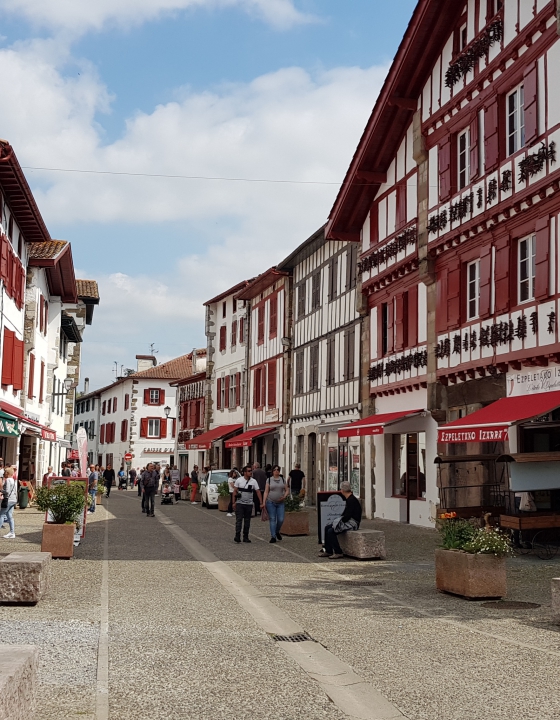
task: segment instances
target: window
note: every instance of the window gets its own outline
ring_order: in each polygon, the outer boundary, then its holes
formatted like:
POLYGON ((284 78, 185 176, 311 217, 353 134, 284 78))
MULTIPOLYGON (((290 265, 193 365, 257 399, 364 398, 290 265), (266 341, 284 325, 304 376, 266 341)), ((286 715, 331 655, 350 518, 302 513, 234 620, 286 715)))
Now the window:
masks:
POLYGON ((270 302, 270 338, 276 337, 277 333, 278 323, 277 316, 278 318, 278 295, 275 294, 271 297, 270 302))
POLYGON ((518 270, 519 302, 522 303, 534 299, 535 287, 535 269, 536 247, 536 236, 532 235, 519 241, 519 263, 518 270))
POLYGON ((226 407, 226 381, 225 377, 222 377, 221 381, 220 392, 220 408, 223 409, 226 407))
POLYGON ((347 264, 346 269, 346 290, 356 287, 357 277, 357 268, 358 246, 356 242, 350 242, 348 249, 346 259, 347 264))
POLYGON ((276 407, 276 395, 277 377, 277 373, 276 360, 272 360, 267 363, 267 403, 269 408, 276 407))
POLYGON ((327 374, 326 381, 328 386, 331 386, 335 384, 335 337, 331 337, 327 339, 327 369, 326 367, 327 374))
POLYGON ((232 348, 236 347, 237 343, 237 320, 232 321, 231 332, 231 344, 232 348))
POLYGON ((34 399, 34 379, 35 361, 35 357, 32 353, 29 355, 28 372, 28 395, 29 399, 34 399))
POLYGON ((237 299, 234 297, 232 300, 232 312, 235 313, 236 313, 237 309, 237 299))
POLYGON ((487 0, 488 4, 487 11, 487 16, 486 21, 489 22, 502 8, 503 4, 502 0, 487 0))
POLYGON ((113 398, 113 412, 114 414, 117 410, 117 397, 113 398))
POLYGON ((467 44, 467 25, 466 23, 460 27, 459 32, 459 51, 461 52, 462 51, 466 48, 467 44))
POLYGON ((239 342, 240 344, 244 344, 245 340, 244 335, 245 321, 245 317, 244 319, 243 317, 239 319, 239 342))
POLYGON ((91 400, 91 409, 92 411, 95 410, 95 400, 93 397, 91 400))
POLYGON ((158 438, 160 437, 160 419, 148 419, 147 437, 158 438))
POLYGON ((304 352, 305 351, 301 350, 296 353, 295 360, 295 390, 296 394, 300 394, 304 392, 304 352))
MULTIPOLYGON (((124 409, 125 411, 129 409, 130 405, 130 396, 129 394, 125 394, 124 401, 124 409)), ((88 402, 88 411, 89 409, 89 400, 88 402)))
POLYGON ((460 133, 457 138, 457 147, 458 187, 459 191, 469 185, 470 175, 470 132, 468 128, 460 133))
POLYGON ((477 318, 479 314, 480 286, 480 261, 477 260, 467 265, 467 319, 470 320, 477 318))
POLYGON ((149 403, 155 405, 160 404, 160 390, 158 389, 150 389, 149 392, 149 403))
POLYGON ((257 310, 257 340, 258 344, 264 344, 264 307, 261 303, 257 310))
POLYGON ((86 402, 86 411, 89 412, 90 410, 90 402, 89 398, 86 402))
POLYGON ((222 318, 226 318, 227 308, 227 303, 224 301, 222 304, 222 318))
POLYGON ((426 479, 425 475, 426 469, 426 448, 425 433, 410 433, 408 434, 396 434, 392 435, 393 445, 393 496, 400 497, 406 497, 410 500, 424 499, 426 495, 426 479))
POLYGON ((261 398, 262 386, 262 368, 256 368, 254 375, 254 383, 253 404, 254 408, 258 408, 262 406, 261 398))
POLYGON ((320 299, 321 271, 315 273, 312 277, 311 303, 311 309, 314 310, 318 309, 320 306, 320 299))
POLYGON ((524 107, 524 86, 520 85, 511 93, 507 97, 506 109, 507 121, 507 145, 508 155, 512 155, 525 146, 524 107))
POLYGON ((110 398, 107 402, 107 414, 110 414, 112 411, 112 401, 110 398))
POLYGON ((305 281, 297 286, 297 319, 301 319, 305 315, 306 309, 306 283, 305 281))
POLYGON ((318 390, 319 366, 319 345, 318 344, 310 346, 310 355, 309 378, 309 390, 314 391, 318 390))
POLYGON ((103 401, 102 406, 102 415, 105 415, 106 413, 106 401, 103 401))
POLYGON ((222 352, 226 350, 227 338, 227 327, 228 326, 224 325, 220 327, 219 340, 219 351, 222 352))
POLYGON ((235 373, 229 375, 229 389, 228 408, 234 408, 238 405, 236 401, 237 399, 236 384, 237 374, 235 373))
POLYGON ((92 440, 95 436, 95 423, 92 419, 89 423, 88 432, 88 437, 92 440))
POLYGON ((344 381, 353 380, 355 373, 354 367, 355 363, 355 330, 353 327, 351 330, 347 330, 344 335, 344 381))
POLYGON ((39 397, 39 403, 42 403, 44 398, 44 381, 45 365, 44 361, 41 361, 41 367, 39 397))
POLYGON ((389 308, 387 303, 383 303, 381 307, 381 352, 382 356, 387 355, 388 351, 388 342, 389 338, 388 334, 389 328, 389 308))
POLYGON ((329 302, 335 300, 338 294, 338 257, 335 257, 330 261, 329 266, 329 302))

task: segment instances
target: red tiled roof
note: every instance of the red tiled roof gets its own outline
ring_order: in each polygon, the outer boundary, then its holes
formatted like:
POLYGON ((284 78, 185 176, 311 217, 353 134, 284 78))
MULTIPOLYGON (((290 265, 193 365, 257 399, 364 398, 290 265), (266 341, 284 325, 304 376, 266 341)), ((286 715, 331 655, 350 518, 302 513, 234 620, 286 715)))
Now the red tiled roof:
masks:
POLYGON ((243 290, 236 295, 237 299, 245 300, 249 300, 255 297, 276 282, 281 277, 289 276, 289 273, 278 270, 274 267, 272 267, 249 282, 243 290))
POLYGON ((36 242, 29 244, 28 249, 28 258, 34 260, 54 260, 65 249, 68 244, 68 241, 58 240, 48 240, 50 241, 36 242))
POLYGON ((131 376, 134 379, 148 378, 178 380, 186 377, 192 375, 192 352, 156 366, 136 373, 131 376))
POLYGON ((76 279, 76 288, 78 297, 81 298, 95 299, 99 300, 99 293, 97 281, 93 280, 76 279))

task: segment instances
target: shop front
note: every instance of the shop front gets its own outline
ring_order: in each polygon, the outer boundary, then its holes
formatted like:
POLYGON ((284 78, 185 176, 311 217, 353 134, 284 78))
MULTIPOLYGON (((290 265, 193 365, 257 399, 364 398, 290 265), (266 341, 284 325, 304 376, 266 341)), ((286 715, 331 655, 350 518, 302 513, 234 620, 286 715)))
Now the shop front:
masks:
POLYGON ((18 445, 20 434, 19 423, 17 418, 3 411, 0 411, 0 457, 3 458, 5 463, 16 464, 18 457, 18 445))
POLYGON ((264 468, 268 464, 274 465, 279 464, 281 460, 280 453, 280 438, 279 433, 280 425, 276 424, 274 425, 262 426, 250 428, 246 431, 228 440, 224 443, 226 450, 232 450, 238 449, 242 451, 242 456, 240 452, 241 465, 257 462, 264 468))
POLYGON ((205 466, 213 466, 217 469, 229 469, 240 466, 240 462, 235 462, 241 454, 238 450, 227 447, 224 441, 239 433, 244 428, 242 423, 218 426, 186 442, 185 446, 188 457, 188 462, 191 469, 196 463, 201 468, 205 466))

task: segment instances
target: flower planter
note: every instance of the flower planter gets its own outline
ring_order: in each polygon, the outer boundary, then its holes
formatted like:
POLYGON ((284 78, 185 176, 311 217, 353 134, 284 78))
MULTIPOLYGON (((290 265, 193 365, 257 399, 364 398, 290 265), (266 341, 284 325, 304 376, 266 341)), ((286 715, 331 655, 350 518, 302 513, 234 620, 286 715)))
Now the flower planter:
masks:
POLYGON ((309 535, 309 512, 302 510, 298 512, 286 512, 284 521, 281 528, 281 534, 288 536, 309 535))
POLYGON ((101 505, 102 503, 102 494, 96 494, 96 505, 101 505))
POLYGON ((435 554, 436 576, 436 586, 439 591, 453 594, 469 598, 501 598, 507 593, 506 569, 506 558, 483 554, 470 554, 462 551, 437 549, 435 554))
POLYGON ((65 524, 45 523, 43 526, 41 552, 50 552, 53 558, 73 558, 75 524, 65 524))
POLYGON ((227 512, 229 507, 230 498, 229 494, 228 497, 224 497, 220 496, 218 498, 218 510, 222 512, 227 512))

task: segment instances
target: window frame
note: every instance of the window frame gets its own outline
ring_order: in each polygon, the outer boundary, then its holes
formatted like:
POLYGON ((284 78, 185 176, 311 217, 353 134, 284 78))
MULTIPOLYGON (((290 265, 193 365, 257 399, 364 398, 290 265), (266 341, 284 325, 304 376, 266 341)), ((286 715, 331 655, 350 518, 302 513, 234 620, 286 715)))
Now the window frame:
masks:
POLYGON ((466 270, 466 316, 468 321, 478 319, 480 315, 480 259, 467 263, 466 270), (475 271, 475 276, 471 278, 471 271, 473 267, 475 271), (474 313, 471 312, 471 304, 474 303, 474 313), (470 293, 474 288, 474 296, 470 293))
POLYGON ((154 439, 157 438, 159 439, 161 436, 161 422, 160 418, 147 418, 148 422, 146 432, 146 437, 154 439), (153 427, 157 427, 157 434, 151 433, 150 428, 153 423, 153 427), (157 422, 157 426, 155 425, 157 422))
POLYGON ((519 305, 535 301, 536 261, 536 234, 532 233, 518 240, 517 249, 517 299, 519 305), (523 244, 530 243, 531 243, 530 252, 523 260, 521 250, 523 244), (526 278, 522 279, 522 263, 530 263, 530 268, 526 278), (522 299, 522 285, 527 282, 527 297, 522 299))
POLYGON ((306 288, 307 282, 305 280, 296 285, 297 291, 296 307, 297 311, 297 320, 302 319, 306 314, 306 298, 307 300, 306 288))
POLYGON ((320 306, 321 302, 321 269, 312 275, 311 290, 311 311, 317 310, 320 306))
POLYGON ((470 183, 470 152, 471 148, 470 135, 470 127, 466 128, 457 134, 456 142, 457 154, 457 188, 459 191, 465 189, 470 183), (461 141, 464 137, 465 141, 464 150, 461 149, 461 141))
POLYGON ((160 405, 160 396, 161 390, 159 389, 149 389, 149 405, 160 405), (152 399, 154 398, 154 393, 157 393, 157 398, 156 400, 152 399))
POLYGON ((524 83, 522 82, 506 94, 505 105, 506 135, 506 156, 511 157, 525 147, 525 129, 524 106, 524 83), (516 97, 516 103, 515 108, 510 109, 511 99, 516 97), (512 118, 516 126, 511 130, 511 124, 512 118))
POLYGON ((300 395, 304 393, 304 369, 305 365, 304 350, 297 350, 295 356, 295 376, 294 389, 296 394, 300 395))

